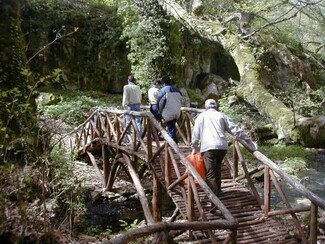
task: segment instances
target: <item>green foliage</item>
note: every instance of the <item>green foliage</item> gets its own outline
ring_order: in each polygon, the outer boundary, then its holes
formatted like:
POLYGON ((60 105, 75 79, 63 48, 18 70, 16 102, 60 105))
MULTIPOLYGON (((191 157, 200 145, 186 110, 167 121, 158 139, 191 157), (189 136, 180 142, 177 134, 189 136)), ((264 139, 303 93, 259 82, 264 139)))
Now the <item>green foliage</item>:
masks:
POLYGON ((53 169, 49 172, 49 179, 55 187, 53 187, 51 197, 55 199, 58 205, 56 216, 63 220, 69 214, 72 224, 80 222, 86 210, 85 205, 85 188, 82 187, 81 182, 73 173, 74 163, 65 150, 61 149, 57 143, 50 154, 50 162, 49 166, 53 169))
POLYGON ((254 123, 256 127, 263 123, 260 115, 256 113, 256 112, 252 106, 240 100, 239 99, 236 95, 236 88, 235 86, 231 86, 226 89, 224 96, 218 100, 219 108, 220 112, 221 111, 231 118, 237 123, 241 124, 250 123, 250 124, 254 123))
MULTIPOLYGON (((31 159, 25 161, 25 165, 15 165, 8 162, 0 164, 0 193, 2 197, 0 201, 0 235, 3 233, 11 233, 14 235, 20 235, 25 234, 15 228, 24 229, 28 228, 36 232, 42 233, 55 230, 65 221, 70 221, 70 226, 72 226, 80 221, 85 211, 84 202, 84 190, 81 186, 81 182, 73 175, 73 163, 70 156, 66 151, 59 147, 62 138, 57 138, 54 140, 53 134, 49 131, 49 145, 42 148, 42 154, 36 154, 33 162, 31 159), (15 225, 19 222, 19 226, 15 225)), ((44 138, 38 140, 44 142, 44 138)), ((41 133, 38 135, 42 136, 45 134, 41 133)), ((26 151, 21 153, 25 155, 26 151)), ((26 145, 27 149, 30 146, 26 145)), ((21 236, 16 237, 21 239, 21 236)))
POLYGON ((85 231, 87 235, 93 236, 95 235, 99 235, 97 234, 101 233, 101 226, 97 225, 94 226, 94 225, 87 227, 86 231, 85 231))
POLYGON ((288 170, 287 169, 287 173, 294 175, 295 175, 301 171, 307 168, 308 164, 307 163, 303 158, 299 157, 292 157, 290 158, 286 157, 283 162, 283 163, 288 170))
POLYGON ((93 91, 85 92, 79 92, 64 90, 60 91, 54 90, 46 90, 44 91, 49 92, 55 96, 60 97, 61 101, 56 104, 50 105, 38 104, 38 108, 39 114, 54 119, 58 119, 67 123, 71 125, 76 125, 82 123, 85 119, 90 109, 95 107, 101 109, 105 109, 113 107, 117 107, 121 106, 122 95, 109 95, 102 93, 93 91))
POLYGON ((162 9, 156 2, 150 1, 136 1, 130 2, 128 1, 124 6, 120 8, 120 12, 124 17, 124 28, 122 37, 126 40, 127 46, 129 50, 128 58, 131 64, 131 70, 132 72, 138 80, 139 84, 144 87, 148 87, 151 81, 157 77, 161 76, 162 69, 169 66, 170 60, 168 56, 168 51, 166 27, 168 23, 164 16, 162 9))
POLYGON ((205 102, 203 100, 202 97, 203 96, 200 96, 196 90, 192 89, 187 89, 188 95, 192 103, 193 102, 197 102, 199 105, 205 102))
POLYGON ((275 95, 295 111, 301 115, 309 117, 310 116, 324 115, 324 104, 325 100, 324 96, 325 92, 325 85, 321 86, 319 89, 315 90, 310 89, 303 83, 297 78, 291 80, 288 87, 284 89, 279 90, 275 95))
POLYGON ((120 226, 124 228, 125 232, 126 231, 138 228, 138 227, 140 223, 138 220, 139 219, 135 219, 133 222, 129 223, 127 221, 123 220, 119 220, 120 224, 120 226))
POLYGON ((10 204, 10 201, 8 195, 8 191, 6 191, 7 187, 9 187, 9 182, 8 177, 9 179, 12 175, 12 174, 15 169, 12 165, 8 167, 7 165, 3 165, 1 161, 0 168, 0 192, 2 197, 0 199, 0 234, 4 233, 6 230, 6 226, 7 218, 6 207, 9 202, 10 204))
POLYGON ((264 13, 269 11, 275 7, 275 5, 273 1, 261 0, 258 1, 254 0, 244 0, 246 1, 241 1, 237 3, 234 4, 234 7, 239 10, 246 13, 258 14, 264 13))
MULTIPOLYGON (((297 176, 300 172, 308 168, 308 166, 312 164, 311 158, 312 152, 308 151, 304 148, 299 146, 291 145, 286 145, 278 144, 271 146, 263 146, 259 147, 259 150, 278 165, 289 174, 293 176, 297 176)), ((253 160, 255 159, 250 159, 253 160)))
MULTIPOLYGON (((20 83, 7 89, 1 89, 0 96, 0 111, 1 115, 0 126, 0 158, 5 161, 13 159, 24 162, 28 157, 33 155, 34 146, 34 139, 32 135, 35 131, 35 121, 36 116, 34 104, 34 93, 30 86, 23 87, 20 83)), ((23 83, 27 84, 27 81, 20 81, 23 83)))
MULTIPOLYGON (((295 176, 300 174, 298 173, 306 169, 312 165, 314 161, 314 157, 315 153, 317 154, 314 150, 310 150, 298 145, 290 145, 279 143, 274 145, 264 144, 258 146, 258 150, 278 165, 289 174, 295 176)), ((242 150, 243 155, 245 160, 249 162, 249 166, 251 169, 261 164, 253 155, 246 150, 242 150)), ((231 146, 229 150, 233 150, 233 146, 231 146)))
MULTIPOLYGON (((8 12, 9 16, 5 18, 1 18, 0 39, 0 44, 2 47, 2 54, 0 58, 0 112, 1 116, 0 121, 0 160, 4 162, 11 160, 21 161, 23 162, 30 156, 32 156, 32 149, 34 141, 33 135, 35 124, 35 108, 33 102, 29 81, 21 72, 24 67, 25 55, 23 48, 23 38, 19 23, 18 9, 8 12), (31 146, 28 149, 26 143, 31 146), (18 148, 20 150, 14 150, 18 148)), ((12 2, 12 5, 8 4, 9 8, 18 6, 12 2)))
POLYGON ((264 154, 270 158, 275 161, 279 160, 283 160, 285 158, 289 159, 292 158, 304 158, 306 161, 307 159, 313 152, 303 147, 295 145, 278 144, 271 147, 268 145, 263 146, 263 145, 259 147, 259 151, 260 151, 264 154))
POLYGON ((110 1, 50 1, 34 0, 31 5, 23 9, 22 14, 23 21, 22 26, 26 34, 26 39, 29 44, 27 48, 27 58, 33 57, 37 52, 38 54, 34 59, 29 62, 30 68, 33 72, 38 73, 44 77, 59 65, 60 69, 64 70, 64 74, 61 78, 62 83, 77 86, 84 90, 93 89, 97 89, 103 91, 109 90, 114 93, 114 87, 107 85, 126 77, 126 72, 129 72, 130 66, 127 60, 124 41, 123 43, 120 38, 122 32, 121 19, 116 12, 116 2, 110 1), (48 47, 43 49, 44 45, 48 47), (63 37, 59 39, 58 36, 63 37))

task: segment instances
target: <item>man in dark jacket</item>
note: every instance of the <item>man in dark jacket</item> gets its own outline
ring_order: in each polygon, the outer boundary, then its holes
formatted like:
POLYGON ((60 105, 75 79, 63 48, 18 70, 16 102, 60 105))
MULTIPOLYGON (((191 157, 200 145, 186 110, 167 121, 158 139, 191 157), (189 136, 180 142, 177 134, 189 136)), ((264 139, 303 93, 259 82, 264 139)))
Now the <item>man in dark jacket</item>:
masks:
POLYGON ((157 100, 158 108, 159 115, 161 115, 167 125, 168 133, 175 142, 178 143, 178 141, 176 133, 176 122, 180 115, 181 111, 181 93, 179 89, 171 85, 172 82, 169 76, 163 76, 161 80, 164 85, 159 91, 157 100))

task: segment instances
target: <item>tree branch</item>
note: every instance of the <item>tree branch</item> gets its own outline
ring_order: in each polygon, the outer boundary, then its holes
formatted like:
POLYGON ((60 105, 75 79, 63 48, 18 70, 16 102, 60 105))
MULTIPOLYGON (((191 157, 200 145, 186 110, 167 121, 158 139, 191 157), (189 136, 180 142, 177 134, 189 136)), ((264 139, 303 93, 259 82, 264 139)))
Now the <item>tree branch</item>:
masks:
POLYGON ((79 28, 77 27, 75 27, 73 31, 68 33, 64 35, 60 35, 60 31, 64 29, 64 25, 57 33, 54 39, 50 42, 37 51, 31 58, 29 58, 25 64, 26 65, 39 54, 51 45, 58 40, 71 35, 76 32, 79 28))

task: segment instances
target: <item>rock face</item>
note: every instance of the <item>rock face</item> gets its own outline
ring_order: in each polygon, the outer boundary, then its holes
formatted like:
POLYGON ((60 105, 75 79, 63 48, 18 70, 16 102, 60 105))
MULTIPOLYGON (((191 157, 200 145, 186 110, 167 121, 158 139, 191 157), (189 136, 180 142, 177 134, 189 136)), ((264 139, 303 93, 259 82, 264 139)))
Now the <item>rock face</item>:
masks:
MULTIPOLYGON (((80 6, 76 3, 72 2, 68 4, 75 4, 73 12, 67 3, 62 3, 56 7, 61 10, 48 15, 42 12, 46 12, 46 6, 41 4, 37 7, 30 6, 22 11, 22 25, 28 45, 27 54, 29 60, 30 70, 45 77, 50 81, 52 80, 61 82, 67 89, 84 90, 95 90, 107 93, 122 93, 124 84, 131 69, 127 56, 128 52, 125 41, 120 38, 123 30, 122 21, 114 9, 109 8, 100 10, 90 6, 80 6), (59 77, 53 73, 55 69, 61 69, 62 73, 59 77), (47 16, 40 19, 39 16, 47 16)), ((236 65, 230 55, 219 44, 205 41, 188 33, 182 33, 174 30, 180 38, 180 42, 183 48, 180 54, 187 62, 181 69, 177 69, 175 74, 179 87, 205 89, 201 82, 209 82, 214 75, 219 76, 226 80, 231 78, 239 81, 239 74, 236 65)), ((202 1, 195 1, 192 6, 193 11, 198 12, 202 5, 202 1)), ((220 93, 219 80, 214 88, 213 93, 220 93)), ((171 46, 180 44, 169 43, 171 46)))
POLYGON ((228 82, 226 82, 222 77, 212 74, 210 74, 206 76, 202 82, 202 85, 204 85, 204 87, 202 91, 202 96, 204 100, 211 98, 217 100, 222 96, 225 91, 226 87, 228 86, 228 82))
POLYGON ((32 4, 22 10, 22 27, 25 34, 25 40, 28 44, 27 55, 29 62, 30 69, 34 72, 48 78, 49 81, 54 80, 59 77, 53 75, 53 70, 58 68, 62 70, 62 77, 61 81, 67 89, 90 90, 95 90, 110 93, 121 93, 125 82, 130 71, 130 65, 127 59, 127 54, 125 42, 120 39, 122 32, 122 20, 117 16, 116 9, 106 6, 101 9, 88 5, 79 5, 75 1, 70 2, 62 1, 55 7, 60 11, 49 11, 46 3, 32 4))

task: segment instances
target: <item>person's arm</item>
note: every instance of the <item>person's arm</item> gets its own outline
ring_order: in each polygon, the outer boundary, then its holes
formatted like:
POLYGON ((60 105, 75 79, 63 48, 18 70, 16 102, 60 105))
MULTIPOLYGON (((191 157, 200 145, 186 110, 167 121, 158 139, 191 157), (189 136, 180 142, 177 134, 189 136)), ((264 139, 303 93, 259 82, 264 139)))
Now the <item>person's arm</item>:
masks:
POLYGON ((162 114, 162 112, 165 106, 166 102, 166 92, 164 88, 160 90, 158 94, 157 100, 158 108, 158 113, 161 114, 162 114))
POLYGON ((194 125, 192 135, 192 140, 191 144, 192 148, 192 154, 196 154, 195 153, 200 151, 200 128, 199 130, 200 124, 200 120, 201 119, 197 118, 194 125))
POLYGON ((255 145, 248 134, 247 133, 247 132, 242 129, 236 124, 232 121, 232 119, 225 115, 224 116, 226 123, 226 130, 231 134, 241 139, 246 142, 246 143, 253 151, 257 150, 256 146, 255 145))
POLYGON ((128 101, 127 90, 125 86, 123 87, 123 91, 122 106, 124 107, 128 105, 128 101))
POLYGON ((142 92, 139 86, 138 89, 138 98, 140 102, 141 105, 142 97, 142 92))

